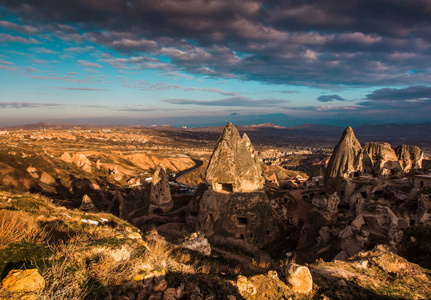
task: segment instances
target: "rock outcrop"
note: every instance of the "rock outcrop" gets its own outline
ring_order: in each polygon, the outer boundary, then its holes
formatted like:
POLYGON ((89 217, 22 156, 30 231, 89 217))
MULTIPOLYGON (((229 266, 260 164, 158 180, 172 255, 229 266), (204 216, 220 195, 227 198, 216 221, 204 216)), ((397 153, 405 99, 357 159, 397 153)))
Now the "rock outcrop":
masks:
POLYGON ((390 144, 382 142, 372 142, 366 143, 363 147, 363 164, 362 169, 371 170, 374 176, 389 175, 393 175, 400 174, 403 172, 395 152, 392 148, 390 144))
POLYGON ((89 211, 96 212, 98 211, 94 204, 89 196, 85 194, 82 199, 81 205, 80 205, 79 209, 83 211, 89 211))
POLYGON ((334 184, 334 179, 342 177, 349 177, 351 173, 361 170, 362 148, 358 140, 357 140, 351 127, 346 128, 343 133, 343 134, 339 142, 334 149, 333 153, 331 157, 326 170, 325 183, 328 187, 334 184))
POLYGON ((91 173, 92 171, 92 167, 91 169, 92 164, 84 154, 74 154, 71 159, 72 161, 77 167, 82 169, 83 171, 91 173))
POLYGON ((403 170, 407 173, 411 171, 411 169, 422 168, 422 162, 424 155, 420 148, 416 146, 408 145, 403 145, 405 144, 398 146, 395 151, 397 155, 400 164, 403 170))
POLYGON ((266 194, 262 191, 264 183, 260 163, 252 145, 246 134, 241 138, 238 131, 232 124, 228 123, 218 141, 210 160, 206 175, 206 179, 212 188, 200 193, 199 189, 191 209, 189 219, 194 221, 195 230, 204 233, 206 237, 210 238, 214 235, 222 238, 233 238, 242 240, 261 247, 273 241, 279 233, 281 222, 277 214, 272 207, 266 194))
POLYGON ((264 181, 260 164, 258 157, 246 133, 241 138, 238 131, 233 124, 228 122, 222 134, 217 143, 210 160, 206 173, 206 180, 211 186, 214 191, 241 192, 249 192, 263 189, 264 181))
POLYGON ((173 203, 170 190, 170 186, 168 180, 165 170, 159 165, 158 165, 156 170, 152 178, 150 190, 150 200, 149 213, 154 213, 156 209, 165 212, 169 210, 173 207, 173 203))

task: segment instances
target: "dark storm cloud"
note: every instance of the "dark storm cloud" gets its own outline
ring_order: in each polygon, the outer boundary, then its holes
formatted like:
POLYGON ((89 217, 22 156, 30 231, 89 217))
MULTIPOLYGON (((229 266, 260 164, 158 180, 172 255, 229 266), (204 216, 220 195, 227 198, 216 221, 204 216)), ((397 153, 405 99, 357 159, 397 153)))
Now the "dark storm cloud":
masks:
POLYGON ((403 89, 389 88, 385 88, 374 91, 366 96, 366 99, 371 100, 382 100, 386 101, 403 100, 422 100, 426 99, 431 100, 431 87, 423 86, 411 86, 403 89))
POLYGON ((325 102, 338 101, 344 101, 346 100, 338 95, 323 95, 318 97, 315 99, 321 102, 325 102))
POLYGON ((191 105, 214 106, 224 106, 231 107, 229 106, 242 107, 268 107, 277 106, 289 102, 285 100, 272 99, 256 100, 244 97, 233 97, 229 98, 214 100, 203 101, 203 100, 178 99, 174 99, 160 100, 172 104, 191 105))
MULTIPOLYGON (((117 0, 103 1, 5 0, 1 2, 12 12, 20 16, 25 25, 9 23, 2 25, 11 28, 32 28, 49 30, 64 40, 77 42, 90 41, 109 47, 123 54, 126 58, 146 56, 169 58, 156 62, 109 62, 120 67, 180 71, 209 76, 320 87, 386 85, 400 85, 425 84, 431 80, 428 64, 431 52, 431 2, 427 0, 408 1, 392 0, 360 0, 342 1, 334 0, 276 1, 162 0, 158 1, 140 0, 117 0)), ((22 37, 14 37, 22 42, 38 42, 22 37)), ((2 39, 13 39, 11 35, 2 39)))

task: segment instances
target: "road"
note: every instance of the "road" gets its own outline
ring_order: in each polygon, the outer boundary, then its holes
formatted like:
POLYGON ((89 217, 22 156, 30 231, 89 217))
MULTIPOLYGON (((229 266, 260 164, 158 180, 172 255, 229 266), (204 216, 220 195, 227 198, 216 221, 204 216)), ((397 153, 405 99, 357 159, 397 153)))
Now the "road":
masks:
POLYGON ((181 171, 177 173, 175 177, 172 177, 172 181, 176 183, 179 178, 190 173, 194 171, 203 165, 203 161, 201 160, 196 159, 192 159, 195 163, 196 164, 192 167, 181 171))

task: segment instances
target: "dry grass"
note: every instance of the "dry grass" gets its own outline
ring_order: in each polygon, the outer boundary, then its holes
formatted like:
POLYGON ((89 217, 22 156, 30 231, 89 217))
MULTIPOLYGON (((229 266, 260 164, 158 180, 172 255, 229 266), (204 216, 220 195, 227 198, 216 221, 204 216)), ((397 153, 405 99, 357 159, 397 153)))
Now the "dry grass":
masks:
POLYGON ((44 229, 40 227, 34 217, 24 212, 18 211, 4 210, 0 210, 0 248, 4 247, 11 243, 18 243, 22 242, 27 243, 31 243, 43 241, 46 238, 47 234, 44 229))

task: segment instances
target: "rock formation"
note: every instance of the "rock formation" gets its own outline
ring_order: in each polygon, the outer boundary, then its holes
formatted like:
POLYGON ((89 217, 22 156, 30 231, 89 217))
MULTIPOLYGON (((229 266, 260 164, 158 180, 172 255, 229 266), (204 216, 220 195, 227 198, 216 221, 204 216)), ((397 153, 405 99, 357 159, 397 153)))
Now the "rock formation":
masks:
POLYGON ((398 158, 394 150, 392 149, 390 144, 382 142, 372 142, 366 143, 363 147, 363 164, 362 169, 366 169, 365 174, 369 169, 374 176, 387 175, 391 175, 400 174, 403 172, 398 160, 398 158))
POLYGON ((264 182, 260 165, 250 141, 246 135, 241 138, 237 129, 229 122, 217 143, 211 158, 206 174, 206 179, 212 188, 202 192, 200 198, 196 198, 196 204, 191 206, 191 214, 195 223, 195 230, 203 233, 209 238, 214 235, 223 238, 236 238, 252 243, 260 247, 269 243, 277 237, 281 221, 272 207, 266 194, 262 191, 264 182))
POLYGON ((361 169, 362 148, 358 140, 357 140, 351 127, 346 128, 343 133, 343 134, 339 142, 334 149, 333 153, 328 164, 326 171, 325 181, 326 185, 330 185, 334 182, 331 180, 341 177, 349 177, 351 173, 352 173, 361 169))
POLYGON ((92 164, 84 154, 74 154, 72 158, 72 162, 78 167, 85 171, 91 173, 92 171, 92 167, 91 169, 92 164))
POLYGON ((263 189, 264 181, 260 164, 258 157, 246 133, 241 138, 238 131, 233 124, 228 122, 220 138, 219 139, 211 157, 206 173, 206 180, 211 186, 214 191, 241 192, 249 192, 263 189))
POLYGON ((93 212, 97 211, 97 209, 93 203, 91 199, 88 195, 85 194, 82 199, 81 205, 80 205, 79 209, 85 211, 93 211, 93 212))
POLYGON ((149 213, 154 213, 155 210, 159 209, 164 212, 168 211, 173 207, 173 203, 170 191, 170 187, 166 173, 164 169, 159 165, 158 165, 156 170, 153 176, 150 189, 150 200, 149 213))
POLYGON ((420 168, 422 168, 422 162, 424 155, 420 148, 416 146, 408 145, 403 145, 405 144, 398 146, 395 151, 397 155, 400 164, 403 170, 407 173, 411 171, 411 169, 420 168))

